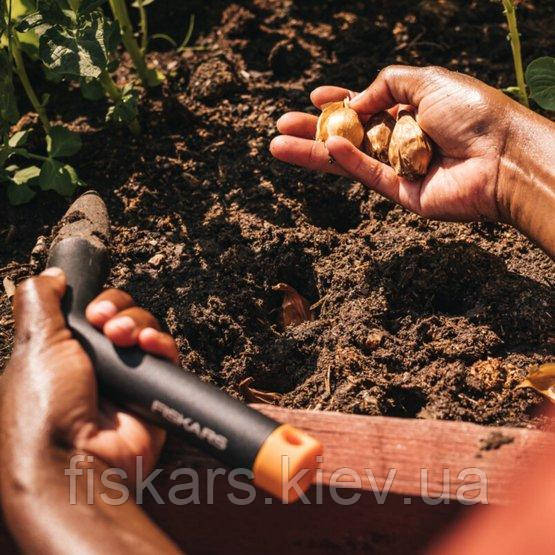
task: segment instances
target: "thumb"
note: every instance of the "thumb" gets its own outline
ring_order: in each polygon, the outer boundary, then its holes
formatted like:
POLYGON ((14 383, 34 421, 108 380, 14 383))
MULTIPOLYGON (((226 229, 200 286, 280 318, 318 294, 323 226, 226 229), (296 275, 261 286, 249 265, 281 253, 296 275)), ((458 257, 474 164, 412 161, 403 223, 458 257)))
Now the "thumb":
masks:
POLYGON ((60 307, 60 303, 66 289, 66 277, 61 269, 53 267, 47 269, 38 276, 27 279, 16 290, 14 301, 14 314, 16 333, 16 344, 25 344, 31 340, 38 343, 52 340, 60 332, 66 329, 66 323, 60 307))
POLYGON ((350 107, 361 114, 371 114, 391 108, 398 104, 408 104, 417 108, 425 95, 430 91, 430 87, 437 83, 437 78, 448 72, 442 68, 430 67, 421 68, 408 66, 392 65, 383 69, 374 81, 367 89, 360 93, 350 101, 350 107))

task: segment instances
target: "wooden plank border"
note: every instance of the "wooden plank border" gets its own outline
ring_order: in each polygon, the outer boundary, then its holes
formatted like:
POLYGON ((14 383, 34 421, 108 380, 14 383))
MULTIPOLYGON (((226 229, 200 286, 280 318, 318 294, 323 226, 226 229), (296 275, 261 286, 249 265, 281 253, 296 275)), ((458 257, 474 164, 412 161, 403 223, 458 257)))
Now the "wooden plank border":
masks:
MULTIPOLYGON (((360 489, 371 491, 383 490, 389 476, 391 493, 416 497, 445 498, 456 499, 461 487, 476 482, 482 475, 487 481, 487 492, 474 491, 474 495, 486 495, 489 504, 505 504, 511 501, 510 490, 520 467, 532 467, 545 449, 555 445, 555 434, 526 428, 490 427, 461 422, 362 416, 339 413, 284 409, 268 405, 254 404, 254 408, 279 421, 293 424, 318 438, 325 445, 321 474, 316 478, 327 486, 339 482, 342 487, 358 487, 356 480, 348 475, 354 473, 360 477, 360 489), (342 475, 336 471, 343 468, 351 469, 342 475)), ((217 462, 189 447, 171 442, 170 452, 164 458, 168 467, 186 466, 187 462, 213 468, 219 466, 217 462)), ((462 498, 473 499, 472 492, 468 491, 462 498)))

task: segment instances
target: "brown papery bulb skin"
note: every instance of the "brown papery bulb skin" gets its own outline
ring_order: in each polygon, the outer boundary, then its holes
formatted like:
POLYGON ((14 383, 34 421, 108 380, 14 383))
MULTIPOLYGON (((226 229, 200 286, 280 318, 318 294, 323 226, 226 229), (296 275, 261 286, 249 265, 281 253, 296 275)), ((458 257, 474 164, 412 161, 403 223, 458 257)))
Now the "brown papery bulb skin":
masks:
POLYGON ((395 126, 395 120, 388 112, 384 111, 376 114, 369 119, 365 127, 365 135, 362 149, 368 155, 382 162, 389 163, 388 154, 389 146, 392 133, 395 126))
POLYGON ((356 112, 349 107, 347 98, 344 101, 331 103, 324 106, 317 125, 316 140, 326 141, 331 136, 340 136, 350 141, 356 148, 360 148, 364 137, 364 129, 356 112))
POLYGON ((412 113, 405 111, 400 111, 399 115, 391 136, 388 152, 389 162, 398 175, 414 181, 426 175, 433 153, 432 144, 430 140, 417 123, 412 113))

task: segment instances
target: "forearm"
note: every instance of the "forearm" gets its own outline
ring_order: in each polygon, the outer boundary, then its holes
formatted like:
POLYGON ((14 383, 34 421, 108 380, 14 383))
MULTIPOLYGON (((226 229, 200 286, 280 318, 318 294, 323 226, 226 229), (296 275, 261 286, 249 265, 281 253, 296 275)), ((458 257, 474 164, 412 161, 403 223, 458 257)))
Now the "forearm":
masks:
POLYGON ((499 205, 505 219, 536 243, 554 259, 555 255, 555 123, 519 106, 511 115, 511 128, 504 154, 501 159, 499 173, 498 198, 499 205))
MULTIPOLYGON (((2 468, 1 495, 5 519, 18 544, 27 553, 55 554, 70 553, 108 553, 113 554, 146 553, 177 554, 179 550, 136 504, 131 494, 125 502, 120 502, 121 494, 119 490, 108 488, 102 483, 101 476, 108 466, 97 460, 86 460, 84 453, 80 459, 85 461, 80 465, 75 465, 73 477, 64 471, 70 468, 70 455, 66 450, 52 449, 39 455, 33 469, 27 463, 22 470, 15 468, 2 468), (70 480, 74 485, 70 493, 70 480)), ((109 479, 116 482, 112 474, 109 479)))

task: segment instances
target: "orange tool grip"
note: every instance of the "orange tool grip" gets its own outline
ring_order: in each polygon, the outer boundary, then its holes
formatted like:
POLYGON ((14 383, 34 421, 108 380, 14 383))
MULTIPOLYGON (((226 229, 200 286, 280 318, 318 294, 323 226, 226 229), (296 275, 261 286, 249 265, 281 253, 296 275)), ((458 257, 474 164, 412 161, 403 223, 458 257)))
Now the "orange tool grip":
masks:
POLYGON ((309 487, 319 466, 323 450, 321 443, 309 435, 288 424, 283 424, 274 430, 268 437, 258 452, 253 465, 254 481, 255 485, 267 491, 285 503, 290 503, 298 499, 301 493, 306 491, 309 487))

